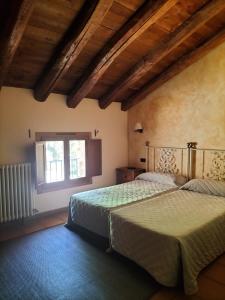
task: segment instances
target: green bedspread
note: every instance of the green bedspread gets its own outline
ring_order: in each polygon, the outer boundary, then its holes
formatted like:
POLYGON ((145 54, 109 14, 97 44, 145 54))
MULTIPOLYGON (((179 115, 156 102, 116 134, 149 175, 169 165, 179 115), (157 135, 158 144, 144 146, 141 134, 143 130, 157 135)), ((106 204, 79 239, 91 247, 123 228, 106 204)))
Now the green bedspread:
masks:
POLYGON ((84 227, 89 230, 101 235, 105 237, 109 237, 109 211, 122 206, 128 205, 137 201, 152 197, 159 194, 170 190, 174 190, 176 188, 174 186, 157 183, 141 180, 135 180, 130 182, 113 186, 92 190, 75 194, 71 196, 70 204, 70 208, 71 220, 75 223, 84 227))
POLYGON ((112 248, 131 259, 147 270, 157 281, 167 286, 176 286, 181 279, 183 280, 184 288, 186 294, 194 294, 197 290, 197 277, 200 271, 218 256, 222 254, 225 250, 225 198, 221 197, 180 190, 157 197, 151 200, 140 203, 113 211, 110 218, 112 248))

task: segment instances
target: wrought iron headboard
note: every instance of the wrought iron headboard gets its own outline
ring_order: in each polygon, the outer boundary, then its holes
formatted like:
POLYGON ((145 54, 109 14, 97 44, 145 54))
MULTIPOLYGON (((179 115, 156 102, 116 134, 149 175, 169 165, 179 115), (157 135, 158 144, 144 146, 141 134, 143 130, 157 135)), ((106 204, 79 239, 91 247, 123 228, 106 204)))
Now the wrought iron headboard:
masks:
POLYGON ((191 178, 205 178, 223 181, 225 181, 225 150, 221 149, 213 149, 195 148, 191 148, 190 155, 190 159, 196 162, 192 164, 192 171, 191 178))
POLYGON ((196 143, 188 143, 186 147, 159 147, 151 146, 149 142, 146 142, 146 171, 153 171, 165 173, 169 173, 183 175, 190 179, 190 174, 192 174, 192 166, 191 149, 196 147, 196 143))
POLYGON ((171 173, 186 176, 188 180, 195 178, 206 178, 225 181, 225 150, 221 149, 211 149, 197 148, 197 143, 193 142, 187 143, 187 148, 181 147, 157 147, 151 146, 149 142, 146 142, 146 171, 153 171, 165 173, 171 173))

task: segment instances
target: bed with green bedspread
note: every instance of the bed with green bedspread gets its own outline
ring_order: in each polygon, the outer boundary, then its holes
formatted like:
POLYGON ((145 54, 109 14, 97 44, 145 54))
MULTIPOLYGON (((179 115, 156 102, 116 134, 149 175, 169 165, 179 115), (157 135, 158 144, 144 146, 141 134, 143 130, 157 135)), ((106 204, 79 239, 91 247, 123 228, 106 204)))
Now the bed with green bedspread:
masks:
POLYGON ((217 257, 225 251, 225 197, 221 197, 184 190, 179 190, 155 198, 150 201, 146 200, 145 202, 135 204, 129 207, 122 208, 111 212, 110 219, 110 223, 111 245, 114 250, 136 262, 146 270, 160 283, 166 286, 174 287, 182 280, 186 294, 194 294, 197 290, 197 277, 200 271, 217 257))
POLYGON ((85 228, 104 237, 109 238, 109 212, 117 208, 133 204, 138 201, 141 201, 147 198, 151 198, 162 193, 163 193, 177 189, 174 185, 170 185, 147 181, 145 180, 135 180, 130 182, 98 189, 83 192, 72 195, 70 199, 68 225, 76 224, 85 228))

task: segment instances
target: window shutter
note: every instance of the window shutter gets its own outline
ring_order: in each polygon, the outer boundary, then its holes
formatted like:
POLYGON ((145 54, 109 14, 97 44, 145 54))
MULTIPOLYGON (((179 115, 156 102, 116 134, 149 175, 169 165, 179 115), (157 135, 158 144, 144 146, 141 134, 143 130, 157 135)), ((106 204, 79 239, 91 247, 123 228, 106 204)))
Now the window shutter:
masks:
POLYGON ((45 183, 45 142, 36 142, 35 145, 36 164, 36 182, 37 186, 41 186, 40 185, 45 183))
POLYGON ((87 177, 97 176, 102 175, 102 141, 99 139, 91 139, 86 141, 87 149, 87 177))

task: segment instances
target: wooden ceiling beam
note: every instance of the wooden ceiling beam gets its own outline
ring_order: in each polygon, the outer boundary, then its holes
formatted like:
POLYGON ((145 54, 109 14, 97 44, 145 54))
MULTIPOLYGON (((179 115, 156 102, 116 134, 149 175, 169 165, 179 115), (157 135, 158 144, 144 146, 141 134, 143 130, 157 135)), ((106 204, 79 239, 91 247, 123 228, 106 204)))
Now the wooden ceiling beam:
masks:
POLYGON ((86 70, 79 80, 75 83, 75 87, 67 98, 67 105, 72 108, 76 107, 84 97, 86 97, 91 90, 109 67, 120 54, 123 51, 136 39, 148 28, 153 24, 171 9, 177 2, 177 0, 147 0, 121 28, 121 29, 114 34, 114 35, 96 56, 91 65, 86 70))
POLYGON ((200 59, 207 54, 213 49, 225 41, 225 28, 223 28, 215 35, 210 39, 209 39, 198 47, 193 50, 189 53, 183 56, 175 63, 171 65, 159 75, 155 78, 149 82, 144 85, 141 89, 136 92, 128 99, 122 102, 121 107, 122 110, 125 111, 129 109, 143 100, 148 95, 155 90, 161 86, 166 82, 200 59))
POLYGON ((215 16, 223 9, 225 8, 225 0, 214 0, 205 5, 193 15, 168 37, 167 40, 160 44, 138 63, 133 67, 117 81, 115 85, 111 88, 103 95, 99 101, 99 105, 103 110, 110 105, 114 100, 119 99, 120 95, 131 86, 135 83, 148 72, 161 60, 169 54, 176 48, 178 47, 195 32, 206 23, 215 16))
POLYGON ((5 1, 1 1, 0 6, 0 20, 1 18, 0 25, 0 90, 1 88, 10 66, 24 32, 35 3, 35 1, 31 0, 7 0, 5 1))
POLYGON ((56 85, 59 80, 63 77, 71 66, 92 36, 101 23, 106 14, 110 8, 114 0, 85 0, 85 3, 78 15, 74 20, 70 27, 66 33, 62 40, 57 47, 56 50, 36 84, 34 90, 34 96, 36 100, 41 101, 45 101, 56 85))

